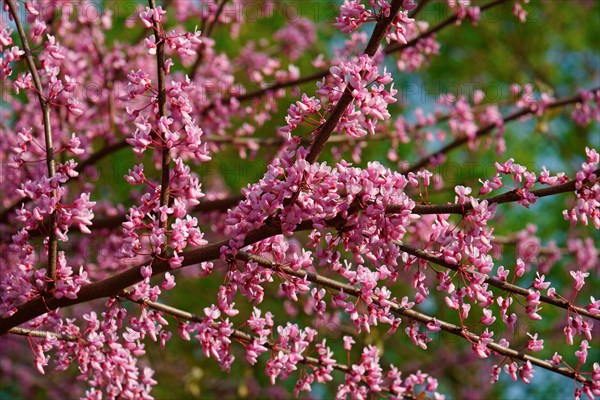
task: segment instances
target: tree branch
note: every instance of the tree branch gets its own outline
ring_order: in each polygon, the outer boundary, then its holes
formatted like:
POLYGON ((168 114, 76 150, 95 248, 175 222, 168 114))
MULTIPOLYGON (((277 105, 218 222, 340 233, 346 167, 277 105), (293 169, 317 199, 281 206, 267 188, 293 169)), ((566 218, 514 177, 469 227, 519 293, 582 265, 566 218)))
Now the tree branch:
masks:
MULTIPOLYGON (((288 267, 283 266, 261 257, 248 254, 244 252, 238 252, 238 258, 247 261, 253 261, 264 267, 278 271, 300 278, 304 278, 318 285, 326 287, 359 298, 364 298, 361 291, 353 286, 336 281, 304 270, 296 271, 288 267)), ((478 342, 480 337, 464 328, 438 319, 415 310, 402 307, 396 303, 389 302, 390 309, 396 314, 424 324, 436 321, 439 323, 442 330, 472 342, 478 342)), ((501 355, 524 361, 529 361, 534 365, 541 367, 555 373, 569 377, 585 384, 589 383, 582 375, 569 369, 556 367, 548 362, 513 349, 492 342, 485 346, 501 355)), ((379 301, 376 296, 372 296, 370 300, 381 307, 385 308, 379 301)))
MULTIPOLYGON (((166 117, 166 94, 165 71, 164 48, 165 42, 163 37, 162 28, 157 20, 156 22, 153 16, 153 29, 156 40, 156 52, 158 96, 158 106, 159 118, 166 117)), ((160 206, 166 206, 169 202, 169 190, 170 166, 171 158, 170 151, 163 133, 160 137, 162 141, 161 180, 160 206)), ((156 9, 155 0, 148 0, 149 8, 156 9)), ((166 229, 167 219, 161 223, 163 229, 166 229)))
MULTIPOLYGON (((470 141, 470 139, 465 136, 456 139, 439 150, 423 158, 402 173, 415 172, 429 164, 431 160, 449 152, 454 149, 470 141)), ((560 107, 571 104, 577 103, 582 101, 581 95, 575 95, 558 100, 548 105, 547 109, 551 109, 560 107)), ((524 109, 512 113, 504 118, 503 121, 505 123, 513 121, 535 112, 530 109, 524 109)), ((498 126, 495 124, 490 124, 479 129, 475 134, 475 138, 480 138, 492 132, 498 126)), ((593 92, 600 90, 600 86, 591 90, 593 92)))
MULTIPOLYGON (((24 304, 12 315, 6 318, 0 318, 0 335, 4 334, 11 328, 17 326, 49 311, 62 307, 66 307, 101 298, 118 296, 125 288, 140 282, 144 279, 140 272, 140 268, 149 264, 152 265, 152 276, 163 274, 171 269, 167 261, 154 258, 154 259, 141 263, 126 270, 103 280, 82 286, 75 300, 64 297, 60 299, 53 298, 45 299, 38 296, 24 304)), ((229 246, 229 238, 216 242, 210 243, 200 247, 186 251, 180 254, 183 258, 182 267, 198 264, 220 258, 220 249, 224 246, 229 246)), ((244 240, 244 247, 270 237, 281 234, 281 227, 269 224, 248 232, 244 240)), ((538 197, 567 192, 575 189, 575 181, 571 181, 561 185, 537 190, 532 192, 538 197)), ((504 203, 521 199, 513 191, 488 199, 488 201, 495 203, 504 203)), ((422 206, 430 213, 446 213, 458 206, 462 212, 463 206, 450 204, 446 206, 422 206), (435 208, 435 212, 426 208, 428 207, 435 208)), ((295 232, 309 230, 313 227, 311 219, 302 222, 296 227, 295 232)), ((387 205, 386 214, 397 214, 402 210, 400 205, 387 205)), ((471 203, 465 203, 464 208, 472 209, 471 203)), ((329 221, 334 225, 337 217, 329 221)))
MULTIPOLYGON (((397 51, 401 51, 411 47, 415 45, 420 41, 440 31, 446 27, 451 25, 460 20, 457 14, 452 16, 426 31, 415 38, 409 41, 405 44, 396 43, 396 44, 389 46, 385 49, 385 54, 390 54, 397 51)), ((484 11, 499 5, 506 2, 508 0, 496 0, 491 2, 480 7, 480 12, 484 12, 484 11)))
MULTIPOLYGON (((402 251, 419 258, 423 259, 440 266, 456 271, 462 271, 467 273, 472 276, 481 275, 485 276, 484 282, 490 285, 508 292, 525 297, 529 295, 529 290, 521 287, 495 278, 491 278, 476 271, 466 268, 462 265, 458 265, 446 262, 443 258, 435 256, 427 252, 404 244, 400 242, 394 242, 402 251)), ((587 309, 575 305, 561 298, 555 298, 544 295, 540 295, 540 301, 544 303, 559 307, 596 320, 600 320, 600 315, 591 314, 587 309)))
POLYGON ((424 8, 430 0, 420 0, 415 8, 410 12, 409 17, 414 18, 418 15, 421 10, 424 9, 424 8))
POLYGON ((32 330, 15 327, 16 328, 12 328, 7 332, 9 333, 17 335, 30 337, 46 339, 53 338, 64 341, 78 342, 82 339, 75 336, 67 335, 59 333, 47 331, 32 330))
MULTIPOLYGON (((241 95, 232 97, 241 102, 264 96, 266 94, 277 90, 295 86, 321 79, 329 75, 329 69, 325 69, 323 70, 317 71, 308 76, 298 78, 298 79, 277 83, 258 90, 241 95)), ((455 23, 458 19, 456 14, 427 31, 421 34, 417 37, 409 41, 405 44, 398 44, 389 46, 384 50, 385 54, 389 54, 406 49, 415 45, 420 41, 455 23)), ((505 2, 508 0, 496 0, 485 5, 480 8, 481 13, 482 12, 505 2)))
MULTIPOLYGON (((164 304, 142 299, 138 300, 134 300, 125 295, 124 298, 135 303, 148 307, 154 310, 168 314, 178 319, 194 322, 202 322, 204 318, 195 314, 164 304)), ((253 335, 237 329, 232 329, 232 337, 245 342, 250 342, 256 338, 253 335)), ((347 365, 335 363, 331 366, 335 369, 346 373, 350 371, 350 369, 347 365)), ((321 365, 318 359, 310 357, 305 357, 303 364, 316 365, 321 365)), ((269 342, 262 345, 273 350, 285 350, 277 348, 273 343, 269 342)))
MULTIPOLYGON (((413 213, 422 215, 429 214, 457 214, 464 215, 473 209, 472 202, 467 202, 463 205, 459 204, 452 204, 438 205, 434 204, 428 205, 423 205, 417 204, 413 209, 413 213)), ((563 184, 547 187, 529 192, 539 198, 557 194, 575 191, 576 180, 572 180, 563 184)), ((479 199, 479 201, 487 201, 489 205, 494 204, 500 204, 519 201, 522 197, 515 191, 511 191, 485 199, 479 199)), ((398 213, 402 211, 402 206, 396 205, 388 205, 385 212, 392 213, 398 213)), ((593 173, 600 175, 600 168, 593 173)))
MULTIPOLYGON (((13 18, 25 53, 25 59, 30 70, 42 112, 43 116, 43 122, 46 158, 48 176, 49 180, 55 177, 55 164, 53 142, 50 117, 50 106, 48 101, 44 98, 42 85, 25 32, 19 16, 18 10, 14 0, 7 0, 6 3, 13 18)), ((55 229, 56 229, 57 208, 51 213, 51 228, 48 235, 48 268, 47 272, 48 284, 48 291, 52 292, 56 285, 56 269, 58 249, 58 240, 55 229)), ((53 188, 52 195, 57 200, 57 191, 53 188)))
MULTIPOLYGON (((307 163, 314 163, 323 149, 325 144, 341 118, 353 99, 351 87, 347 86, 332 112, 330 116, 317 132, 315 136, 306 158, 307 163)), ((384 38, 388 28, 398 12, 401 6, 401 0, 393 0, 391 4, 389 16, 381 18, 376 25, 363 53, 372 58, 379 47, 381 40, 384 38)))
MULTIPOLYGON (((416 204, 411 213, 420 215, 441 214, 454 214, 465 215, 473 209, 471 202, 467 202, 463 205, 459 204, 416 204)), ((206 212, 219 210, 224 211, 238 204, 243 199, 242 195, 228 198, 210 201, 203 201, 198 205, 192 209, 192 212, 206 212)), ((563 184, 531 191, 531 193, 538 197, 542 197, 569 192, 575 191, 575 181, 572 180, 563 184)), ((88 227, 91 230, 113 228, 117 226, 126 220, 125 215, 121 215, 94 220, 93 225, 88 227)), ((522 198, 515 191, 511 191, 485 199, 479 199, 479 201, 486 200, 489 205, 494 204, 499 204, 518 201, 522 198)), ((386 213, 391 214, 402 212, 404 206, 391 204, 386 206, 386 213)), ((42 227, 37 230, 30 232, 30 237, 37 237, 42 236, 48 227, 42 227)), ((596 175, 600 175, 600 169, 594 172, 596 175)))
MULTIPOLYGON (((147 300, 133 300, 127 296, 123 297, 128 300, 160 312, 171 315, 177 319, 194 322, 202 322, 203 318, 197 315, 168 305, 147 300)), ((255 336, 237 329, 232 329, 232 333, 231 337, 243 342, 250 342, 256 339, 255 336)), ((303 356, 303 359, 299 362, 306 365, 325 366, 319 359, 308 356, 303 356)), ((348 373, 352 370, 350 366, 336 362, 335 364, 330 364, 333 369, 344 373, 348 373)), ((278 348, 273 342, 267 342, 262 345, 271 350, 278 351, 288 352, 288 350, 278 348)), ((412 399, 416 398, 412 394, 406 393, 403 398, 412 399)), ((388 387, 382 387, 382 391, 387 392, 392 390, 388 387)))

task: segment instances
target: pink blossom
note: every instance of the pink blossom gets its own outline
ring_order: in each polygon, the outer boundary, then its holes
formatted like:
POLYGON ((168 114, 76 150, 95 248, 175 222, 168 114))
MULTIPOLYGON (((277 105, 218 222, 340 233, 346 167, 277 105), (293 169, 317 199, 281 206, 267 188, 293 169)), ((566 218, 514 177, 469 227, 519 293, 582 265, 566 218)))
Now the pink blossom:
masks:
POLYGON ((333 26, 340 29, 342 33, 349 33, 357 29, 372 16, 372 11, 366 10, 364 5, 360 4, 360 1, 356 0, 344 0, 344 2, 340 8, 340 16, 336 17, 336 21, 333 26))
POLYGON ((496 319, 496 317, 494 317, 491 310, 489 309, 485 309, 483 310, 484 316, 482 316, 481 321, 484 324, 489 326, 493 324, 496 319))
POLYGON ((516 264, 515 275, 519 277, 523 276, 523 275, 525 272, 525 265, 522 259, 520 258, 518 258, 516 264))
POLYGON ((529 384, 531 379, 532 377, 533 379, 533 371, 534 371, 530 361, 527 361, 526 363, 522 365, 519 369, 519 375, 523 381, 524 383, 529 384))
POLYGON ((590 347, 587 340, 583 340, 580 345, 580 349, 579 350, 575 352, 575 354, 578 358, 579 362, 579 364, 585 364, 587 357, 588 353, 587 351, 590 347))
POLYGON ((516 375, 518 367, 516 362, 513 362, 504 366, 504 371, 508 374, 509 374, 512 380, 515 381, 517 380, 517 375, 516 375))
POLYGON ((538 339, 538 334, 530 335, 532 334, 528 333, 527 334, 530 338, 527 345, 528 350, 532 351, 533 352, 538 352, 542 350, 543 350, 543 344, 544 340, 538 339))
POLYGON ((546 276, 542 275, 540 277, 539 272, 536 272, 536 279, 534 280, 533 287, 538 290, 545 290, 549 287, 551 283, 549 282, 544 282, 546 276))
POLYGON ((580 291, 584 285, 585 283, 585 278, 589 276, 589 272, 575 271, 570 271, 570 274, 574 280, 575 281, 574 288, 575 291, 580 291))
POLYGON ((561 356, 556 352, 555 352, 551 360, 552 365, 557 366, 559 366, 562 362, 562 356, 561 356))
POLYGON ((344 344, 344 348, 346 351, 350 351, 352 347, 353 343, 354 345, 355 343, 354 339, 350 336, 344 336, 343 338, 344 344))
POLYGON ((139 15, 143 23, 146 28, 151 28, 153 25, 153 21, 159 24, 162 22, 163 16, 167 12, 161 8, 163 7, 159 6, 153 9, 146 7, 146 11, 140 12, 139 15))

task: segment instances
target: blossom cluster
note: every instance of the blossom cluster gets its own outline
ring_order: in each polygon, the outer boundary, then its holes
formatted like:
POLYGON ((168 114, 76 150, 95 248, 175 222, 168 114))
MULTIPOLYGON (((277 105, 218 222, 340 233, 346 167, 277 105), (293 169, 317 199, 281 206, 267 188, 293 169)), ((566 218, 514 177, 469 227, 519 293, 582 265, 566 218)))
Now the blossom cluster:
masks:
POLYGON ((589 125, 593 121, 600 121, 600 90, 590 91, 583 90, 579 93, 583 101, 576 104, 576 105, 572 112, 572 118, 578 125, 583 126, 589 125))
POLYGON ((388 105, 398 100, 394 97, 397 92, 393 87, 393 83, 388 90, 384 86, 392 82, 392 77, 385 67, 380 75, 378 67, 369 56, 363 54, 355 60, 339 63, 330 68, 331 77, 319 84, 318 95, 331 106, 338 102, 345 90, 349 90, 353 99, 353 106, 348 109, 340 120, 337 129, 352 137, 359 137, 375 133, 377 122, 389 119, 388 105))
POLYGON ((574 224, 578 221, 586 225, 590 222, 594 225, 596 229, 600 229, 600 183, 599 179, 600 173, 598 167, 600 163, 600 154, 594 149, 586 148, 587 161, 581 164, 581 169, 576 176, 576 193, 577 199, 574 207, 570 210, 563 210, 564 218, 574 224))

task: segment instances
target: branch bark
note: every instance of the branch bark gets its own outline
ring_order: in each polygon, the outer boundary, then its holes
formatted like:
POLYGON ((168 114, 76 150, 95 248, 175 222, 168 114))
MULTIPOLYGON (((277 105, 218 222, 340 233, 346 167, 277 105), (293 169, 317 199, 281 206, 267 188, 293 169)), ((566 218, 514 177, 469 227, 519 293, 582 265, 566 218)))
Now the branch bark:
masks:
MULTIPOLYGON (((404 171, 403 173, 415 172, 429 164, 431 160, 445 154, 458 147, 469 142, 469 138, 465 136, 456 139, 439 150, 423 158, 404 171)), ((571 104, 577 103, 582 101, 581 95, 574 95, 569 97, 558 100, 547 106, 547 108, 552 109, 571 104)), ((503 123, 510 122, 533 113, 534 111, 527 109, 523 109, 512 113, 503 119, 503 123)), ((480 138, 493 132, 497 125, 493 124, 490 124, 479 129, 475 134, 475 138, 480 138)), ((590 90, 593 92, 600 90, 600 86, 590 90)))
MULTIPOLYGON (((158 21, 155 21, 153 16, 153 29, 156 40, 157 85, 158 93, 158 106, 159 118, 166 117, 166 85, 165 78, 164 41, 162 29, 158 21)), ((160 206, 166 206, 169 202, 169 187, 170 169, 171 155, 164 134, 160 135, 162 142, 161 178, 160 206)), ((156 9, 155 0, 149 0, 149 8, 156 9)), ((167 220, 162 222, 162 228, 166 229, 167 220)))
MULTIPOLYGON (((323 149, 332 132, 349 106, 353 99, 351 87, 347 86, 332 112, 330 116, 317 132, 315 136, 306 158, 307 163, 314 163, 323 149)), ((382 17, 375 26, 369 41, 363 53, 370 57, 374 56, 383 38, 384 38, 388 28, 398 12, 401 6, 401 0, 394 0, 391 4, 390 12, 388 17, 382 17)))
MULTIPOLYGON (((285 273, 300 278, 304 278, 320 286, 327 287, 336 291, 345 293, 357 298, 363 298, 361 291, 353 286, 330 279, 311 272, 307 272, 302 270, 296 271, 288 267, 282 266, 264 258, 243 252, 238 253, 239 258, 246 261, 253 261, 264 267, 285 273)), ((476 334, 464 328, 451 323, 443 321, 415 310, 402 307, 396 303, 390 302, 390 309, 396 314, 424 324, 436 321, 439 322, 442 330, 472 342, 478 342, 481 338, 476 334)), ((566 376, 585 384, 590 383, 580 373, 566 368, 555 367, 551 363, 529 355, 517 350, 491 342, 485 346, 501 355, 524 361, 529 361, 534 365, 541 367, 555 373, 566 376)), ((376 297, 372 296, 370 300, 375 303, 384 308, 376 297)))
POLYGON ((72 342, 77 342, 81 340, 79 337, 68 335, 63 334, 55 332, 35 330, 32 330, 15 327, 10 329, 8 333, 22 336, 38 338, 46 339, 50 338, 54 338, 60 340, 72 342))
MULTIPOLYGON (((42 112, 45 146, 47 170, 49 179, 55 178, 55 164, 53 142, 50 117, 50 104, 44 97, 42 84, 23 26, 19 17, 18 8, 13 0, 7 0, 6 3, 13 18, 25 53, 25 58, 33 80, 42 112)), ((47 272, 48 284, 48 291, 51 292, 56 288, 56 269, 58 249, 58 239, 56 233, 57 204, 51 216, 51 228, 48 235, 48 268, 47 272)), ((53 188, 52 195, 57 200, 57 191, 53 188)))
MULTIPOLYGON (((277 83, 264 88, 235 97, 236 100, 242 102, 261 97, 269 93, 277 90, 295 86, 321 79, 329 75, 329 69, 315 71, 310 75, 293 80, 277 83)), ((395 52, 404 50, 415 45, 420 41, 455 23, 458 19, 457 15, 453 15, 439 24, 404 44, 398 44, 386 47, 385 54, 391 54, 395 52)), ((495 0, 481 7, 480 10, 482 12, 506 2, 508 0, 495 0)))
MULTIPOLYGON (((63 298, 59 299, 53 298, 46 299, 37 297, 22 305, 14 314, 7 318, 0 318, 0 335, 4 334, 11 328, 19 325, 52 310, 106 297, 113 297, 122 293, 124 289, 143 280, 139 269, 146 265, 152 265, 153 276, 165 273, 170 270, 167 260, 160 260, 155 258, 132 267, 118 274, 97 282, 82 286, 76 299, 63 298)), ((182 267, 188 266, 220 258, 220 248, 229 245, 229 238, 217 242, 211 243, 182 253, 183 260, 182 267)), ((281 233, 281 228, 270 224, 249 232, 246 236, 244 242, 244 247, 281 233)), ((561 185, 533 191, 538 197, 567 192, 575 189, 575 180, 561 185)), ((487 200, 496 203, 503 203, 520 200, 516 193, 510 192, 487 200)), ((431 213, 447 213, 458 206, 462 214, 463 206, 450 204, 446 206, 434 206, 442 209, 427 210, 427 206, 421 206, 431 213)), ((299 224, 295 230, 297 232, 312 229, 312 221, 308 220, 299 224)), ((394 214, 400 212, 402 207, 396 205, 388 205, 385 213, 394 214)), ((469 202, 465 206, 470 206, 469 202)))
MULTIPOLYGON (((454 271, 461 271, 473 276, 482 274, 476 271, 468 269, 463 266, 446 262, 443 258, 437 257, 427 252, 404 244, 400 242, 396 242, 400 250, 414 256, 428 261, 435 264, 454 271)), ((575 305, 561 298, 555 298, 544 295, 540 295, 540 301, 544 303, 559 307, 596 320, 600 320, 600 315, 592 315, 587 309, 575 305)), ((525 297, 529 295, 529 290, 521 287, 498 279, 485 276, 484 282, 490 285, 508 292, 525 297)))

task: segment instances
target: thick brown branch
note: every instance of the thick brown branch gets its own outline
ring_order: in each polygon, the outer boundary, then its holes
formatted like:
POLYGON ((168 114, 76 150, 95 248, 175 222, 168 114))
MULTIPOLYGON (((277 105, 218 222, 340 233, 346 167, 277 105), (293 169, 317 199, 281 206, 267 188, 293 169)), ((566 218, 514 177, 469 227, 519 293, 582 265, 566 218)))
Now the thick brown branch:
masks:
MULTIPOLYGON (((13 0, 7 0, 6 3, 13 18, 25 53, 25 58, 29 69, 31 73, 35 88, 43 115, 43 122, 45 146, 46 160, 48 176, 51 180, 55 175, 55 166, 53 142, 51 129, 50 112, 50 106, 48 101, 44 98, 42 85, 28 41, 20 19, 17 7, 13 0)), ((51 228, 48 235, 48 268, 47 272, 48 284, 48 289, 51 293, 56 285, 56 269, 58 249, 58 240, 55 229, 57 214, 56 208, 51 215, 51 228)), ((57 192, 54 188, 52 195, 55 199, 57 196, 57 192)))
MULTIPOLYGON (((139 264, 111 277, 81 287, 76 299, 69 299, 65 297, 60 299, 52 298, 47 299, 38 297, 21 306, 16 313, 7 318, 0 318, 0 334, 4 334, 11 328, 28 321, 51 310, 74 305, 105 297, 113 297, 121 294, 124 289, 143 280, 140 270, 142 266, 151 264, 153 268, 153 276, 162 274, 170 270, 169 263, 165 260, 155 259, 139 264)), ((220 258, 220 248, 229 244, 229 238, 221 241, 213 243, 182 253, 184 260, 182 266, 188 266, 220 258)), ((267 238, 281 233, 281 229, 271 226, 265 226, 250 232, 246 237, 244 244, 246 246, 267 238)), ((309 220, 298 226, 297 231, 310 229, 313 225, 309 220)))
MULTIPOLYGON (((141 267, 149 264, 153 265, 153 275, 162 274, 170 270, 169 263, 165 260, 154 259, 137 265, 101 281, 82 286, 77 299, 59 298, 42 299, 38 297, 22 305, 14 314, 7 318, 0 318, 0 335, 5 333, 11 328, 17 326, 49 311, 62 307, 66 307, 105 297, 113 297, 119 295, 126 288, 143 280, 140 271, 141 267)), ((181 253, 184 260, 181 266, 188 266, 220 258, 220 248, 229 245, 229 238, 181 253)), ((281 228, 270 224, 249 232, 245 237, 244 247, 281 233, 281 228)), ((574 189, 574 181, 532 192, 538 196, 561 193, 574 189)), ((496 196, 496 203, 501 203, 519 200, 519 197, 512 193, 496 196)), ((297 232, 312 229, 312 221, 307 220, 299 224, 295 230, 297 232)), ((386 213, 394 214, 400 212, 402 206, 388 205, 386 209, 386 213)), ((336 217, 330 222, 335 225, 336 217)), ((447 205, 451 207, 456 205, 447 205)))

